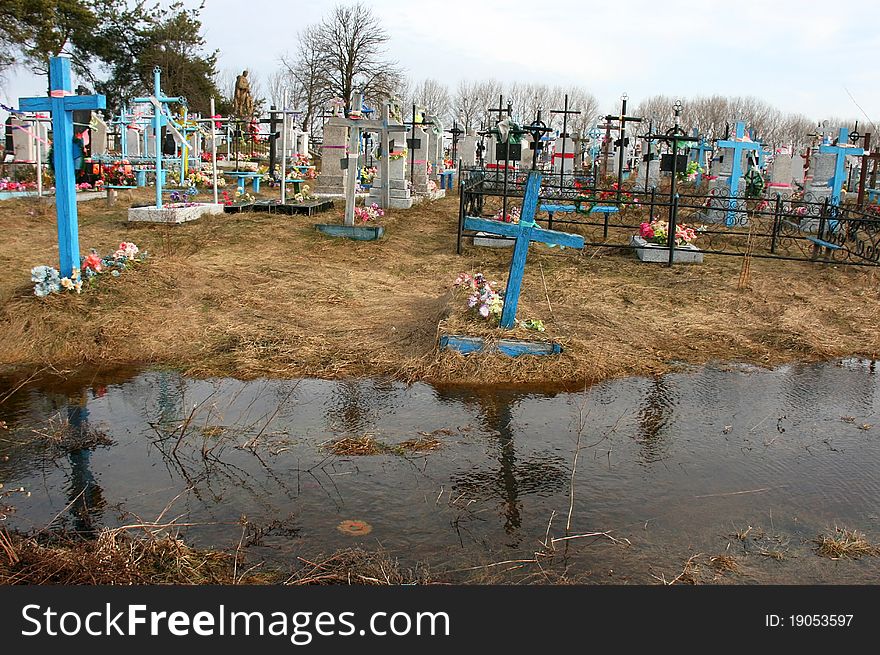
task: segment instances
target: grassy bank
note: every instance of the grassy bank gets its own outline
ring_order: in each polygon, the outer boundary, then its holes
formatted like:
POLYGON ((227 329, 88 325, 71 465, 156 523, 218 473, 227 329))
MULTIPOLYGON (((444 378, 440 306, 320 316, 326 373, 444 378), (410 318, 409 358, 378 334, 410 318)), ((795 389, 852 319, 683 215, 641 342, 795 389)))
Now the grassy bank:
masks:
MULTIPOLYGON (((631 254, 607 249, 559 252, 535 245, 530 252, 518 317, 543 319, 548 336, 566 347, 561 357, 508 359, 501 356, 462 356, 437 350, 438 333, 498 334, 465 314, 463 298, 454 298, 449 289, 458 272, 481 272, 502 283, 506 278, 510 252, 467 247, 462 257, 454 254, 458 201, 453 197, 385 215, 386 237, 379 242, 363 243, 331 239, 314 232, 314 219, 250 213, 219 216, 177 226, 127 224, 125 202, 109 208, 102 201, 80 204, 80 251, 112 252, 124 239, 151 253, 148 263, 115 279, 106 276, 80 296, 69 294, 40 299, 33 296, 29 268, 39 264, 58 265, 54 207, 29 200, 0 202, 4 238, 0 242, 0 366, 7 371, 49 367, 62 370, 144 363, 173 366, 195 376, 278 377, 390 376, 401 379, 447 382, 576 384, 627 375, 660 373, 679 363, 737 360, 766 366, 855 355, 872 356, 880 350, 880 297, 872 269, 754 260, 749 289, 737 290, 741 260, 709 255, 703 265, 667 267, 639 263, 631 254)), ((341 221, 341 208, 319 217, 321 222, 341 221)), ((518 328, 511 336, 535 336, 518 328)), ((134 200, 149 201, 149 189, 134 200)))

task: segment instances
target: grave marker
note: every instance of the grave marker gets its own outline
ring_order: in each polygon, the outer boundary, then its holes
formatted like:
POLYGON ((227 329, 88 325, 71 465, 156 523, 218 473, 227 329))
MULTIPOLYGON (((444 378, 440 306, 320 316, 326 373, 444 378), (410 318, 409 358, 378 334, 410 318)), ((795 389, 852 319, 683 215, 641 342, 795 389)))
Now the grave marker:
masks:
POLYGON ((104 95, 73 95, 70 70, 70 59, 61 57, 51 57, 50 62, 50 96, 45 98, 22 98, 19 103, 21 110, 34 112, 45 111, 51 112, 53 131, 53 141, 56 145, 53 151, 56 193, 56 203, 60 272, 63 277, 71 276, 80 264, 76 195, 76 185, 73 158, 71 147, 73 139, 73 111, 106 109, 106 100, 104 95))
MULTIPOLYGON (((820 145, 818 154, 833 157, 833 172, 826 185, 831 187, 831 193, 830 197, 832 205, 836 206, 840 205, 842 187, 846 179, 845 162, 847 156, 864 156, 864 150, 849 143, 849 130, 845 127, 840 127, 838 135, 837 143, 833 145, 820 145)), ((824 181, 823 179, 817 179, 814 174, 813 182, 815 186, 824 181)))
MULTIPOLYGON (((717 141, 716 146, 720 149, 728 151, 722 155, 725 172, 729 171, 726 184, 728 193, 728 209, 725 219, 725 224, 729 227, 734 225, 736 218, 735 212, 740 185, 744 172, 742 163, 744 153, 761 150, 761 145, 752 141, 745 136, 745 122, 737 121, 733 140, 727 139, 717 141)), ((725 186, 722 175, 719 175, 719 186, 725 186)))
POLYGON ((466 216, 464 223, 464 229, 515 238, 515 242, 504 299, 504 306, 499 326, 508 329, 514 327, 516 315, 529 244, 533 241, 553 245, 583 249, 584 241, 582 236, 544 229, 537 226, 534 220, 540 192, 542 173, 532 170, 528 176, 520 221, 517 224, 466 216))
POLYGON ((154 161, 155 171, 156 208, 161 209, 163 205, 162 194, 163 181, 162 160, 162 149, 158 143, 162 127, 169 124, 168 118, 163 113, 162 108, 173 102, 185 102, 185 98, 164 96, 161 89, 161 71, 160 67, 154 67, 154 90, 152 96, 133 99, 134 103, 148 103, 153 105, 153 112, 152 121, 155 157, 154 161))

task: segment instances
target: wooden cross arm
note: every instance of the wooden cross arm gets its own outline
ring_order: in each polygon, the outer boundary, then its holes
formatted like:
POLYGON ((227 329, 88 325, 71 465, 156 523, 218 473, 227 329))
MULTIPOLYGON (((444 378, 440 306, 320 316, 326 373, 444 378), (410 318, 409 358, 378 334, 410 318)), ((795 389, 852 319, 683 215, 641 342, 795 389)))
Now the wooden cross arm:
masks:
POLYGON ((584 247, 584 240, 582 236, 534 227, 525 227, 520 224, 510 223, 473 217, 465 217, 464 228, 468 230, 478 231, 516 238, 521 235, 526 236, 532 241, 536 241, 554 245, 569 247, 580 249, 584 247))
MULTIPOLYGON (((716 147, 723 148, 729 148, 734 149, 738 147, 753 150, 758 150, 760 146, 759 142, 743 141, 735 141, 724 140, 716 142, 716 147)), ((676 139, 679 140, 686 140, 684 139, 676 139)))
MULTIPOLYGON (((102 95, 88 96, 78 96, 72 95, 63 97, 65 111, 72 111, 102 109, 106 109, 106 97, 102 95)), ((26 98, 20 99, 19 106, 20 110, 25 111, 49 111, 53 109, 52 100, 54 98, 48 97, 26 98)))
POLYGON ((864 150, 861 148, 850 146, 834 146, 822 145, 819 149, 820 153, 829 153, 834 154, 841 152, 848 156, 860 156, 864 155, 864 150))

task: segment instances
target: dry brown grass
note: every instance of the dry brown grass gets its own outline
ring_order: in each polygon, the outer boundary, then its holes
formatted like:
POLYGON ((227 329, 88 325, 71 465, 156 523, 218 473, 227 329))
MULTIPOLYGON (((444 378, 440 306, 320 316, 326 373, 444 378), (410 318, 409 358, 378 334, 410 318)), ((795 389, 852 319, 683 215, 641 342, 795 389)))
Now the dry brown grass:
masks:
POLYGON ((377 440, 374 436, 367 434, 356 437, 344 437, 333 440, 325 444, 325 448, 331 453, 338 456, 368 456, 384 454, 406 455, 411 454, 432 452, 442 447, 444 443, 431 434, 425 433, 416 438, 406 440, 396 444, 390 444, 377 440))
POLYGON ((818 555, 834 560, 847 559, 858 559, 864 556, 880 556, 880 547, 873 545, 866 539, 864 534, 849 529, 835 527, 833 534, 821 535, 816 539, 818 555))
POLYGON ((403 568, 398 561, 383 550, 369 551, 356 548, 339 551, 329 557, 317 558, 313 561, 298 558, 301 565, 284 583, 290 585, 361 585, 384 586, 410 584, 426 584, 432 582, 426 569, 419 567, 411 569, 403 568))
POLYGON ((442 447, 443 443, 438 439, 429 435, 425 435, 417 438, 406 440, 397 445, 397 446, 407 452, 413 453, 430 452, 434 451, 442 447))
POLYGON ((344 437, 330 442, 325 446, 328 451, 337 456, 366 456, 382 454, 388 451, 388 446, 378 441, 370 435, 365 435, 358 437, 344 437))
POLYGON ((271 577, 250 573, 241 576, 236 574, 233 555, 218 551, 193 549, 178 538, 169 535, 136 537, 126 530, 104 528, 93 541, 49 535, 38 538, 0 531, 0 584, 16 585, 21 584, 97 585, 182 584, 253 584, 270 582, 271 577))
MULTIPOLYGON (((547 383, 569 386, 625 375, 663 373, 680 362, 743 361, 766 366, 855 355, 874 356, 880 349, 880 294, 872 270, 754 259, 747 293, 737 289, 741 262, 736 258, 707 256, 705 265, 668 267, 640 264, 630 255, 603 249, 561 253, 534 245, 526 271, 519 317, 543 319, 548 329, 542 337, 561 341, 566 351, 559 357, 464 356, 436 349, 439 331, 498 336, 498 331, 468 317, 461 302, 448 291, 457 273, 481 271, 495 280, 505 281, 510 252, 466 247, 461 258, 454 254, 458 199, 453 197, 404 211, 389 211, 384 220, 386 238, 370 243, 335 240, 316 233, 313 218, 257 214, 230 214, 176 226, 127 224, 124 203, 108 209, 101 201, 80 205, 80 247, 110 251, 125 239, 152 253, 147 264, 118 278, 108 278, 81 296, 63 295, 41 300, 32 296, 29 272, 33 265, 56 262, 57 252, 53 209, 29 200, 0 202, 4 236, 0 246, 0 330, 4 335, 0 369, 29 371, 49 364, 59 369, 153 363, 177 367, 194 376, 279 377, 315 376, 326 378, 379 376, 444 383, 547 383)), ((341 208, 317 217, 319 222, 341 222, 341 208)), ((510 335, 534 338, 536 333, 516 329, 510 335)), ((137 193, 135 202, 149 201, 150 190, 137 193)))

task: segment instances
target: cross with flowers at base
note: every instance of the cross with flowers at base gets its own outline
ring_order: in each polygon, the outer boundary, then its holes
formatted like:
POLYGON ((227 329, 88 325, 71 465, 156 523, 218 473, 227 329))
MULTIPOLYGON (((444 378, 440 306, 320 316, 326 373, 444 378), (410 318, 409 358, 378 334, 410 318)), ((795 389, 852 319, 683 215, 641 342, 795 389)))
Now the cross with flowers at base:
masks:
POLYGON ((54 148, 53 157, 60 266, 59 271, 62 277, 73 277, 73 271, 80 266, 75 176, 73 156, 71 145, 73 137, 73 111, 106 109, 105 95, 73 95, 69 57, 51 57, 49 70, 50 88, 50 97, 20 98, 19 106, 22 111, 30 112, 47 111, 51 112, 54 148))
POLYGON ((534 218, 537 209, 542 177, 541 172, 531 171, 528 177, 520 220, 518 224, 509 224, 498 221, 466 216, 463 229, 478 231, 516 238, 510 266, 500 326, 508 329, 514 327, 518 303, 529 245, 532 241, 555 245, 580 249, 584 248, 584 239, 580 236, 541 228, 536 225, 534 218))

